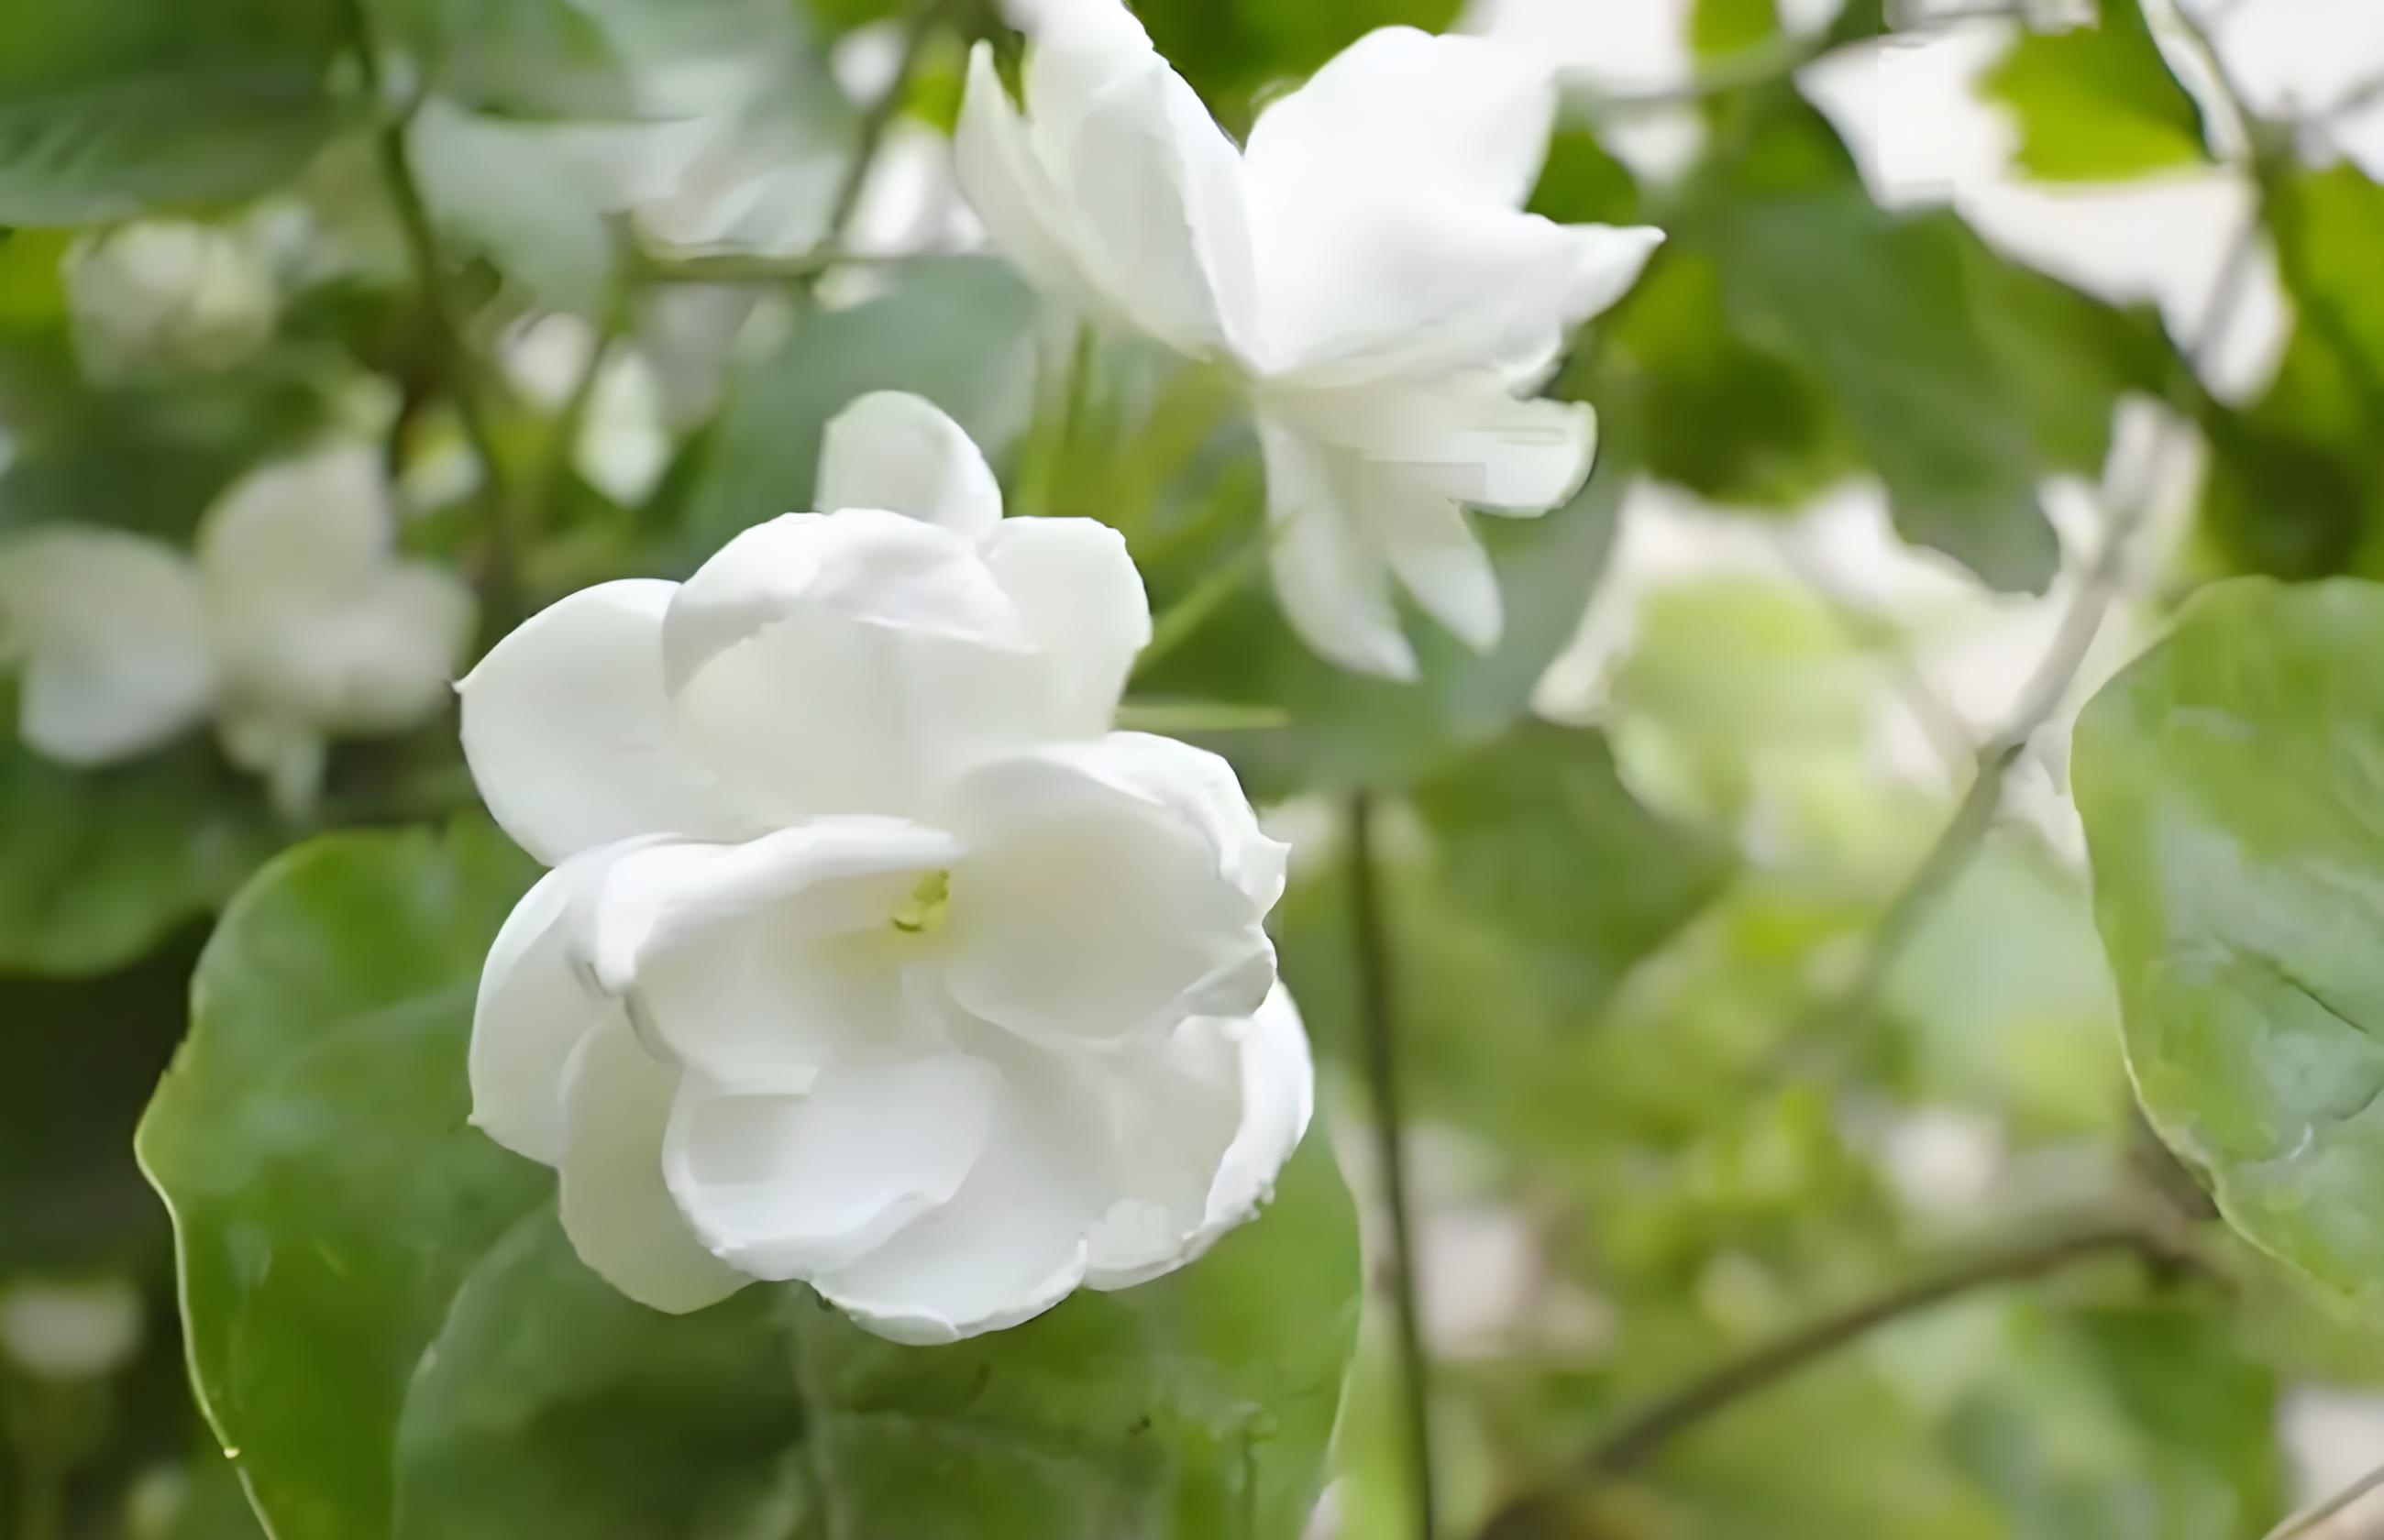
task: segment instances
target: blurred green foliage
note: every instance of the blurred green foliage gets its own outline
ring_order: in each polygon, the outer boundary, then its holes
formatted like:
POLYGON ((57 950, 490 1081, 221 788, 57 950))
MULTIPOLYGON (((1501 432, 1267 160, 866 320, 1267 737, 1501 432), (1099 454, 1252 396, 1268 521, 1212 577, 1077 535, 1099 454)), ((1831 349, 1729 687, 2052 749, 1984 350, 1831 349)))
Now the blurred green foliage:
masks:
MULTIPOLYGON (((473 816, 450 721, 338 751, 312 820, 285 820, 201 738, 95 774, 0 745, 0 1280, 121 1272, 150 1299, 147 1344, 108 1385, 65 1488, 74 1540, 253 1540, 242 1487, 286 1540, 793 1535, 813 1540, 1298 1535, 1324 1478, 1341 1540, 1412 1534, 1385 1297, 1351 1299, 1356 1219, 1334 1167, 1333 1124, 1371 1221, 1344 800, 1383 798, 1384 901, 1418 1161, 1444 1534, 1533 1540, 2256 1540, 2291 1498, 2278 1410, 2301 1385, 2378 1387, 2374 850, 2384 561, 2384 188, 2265 122, 2240 166, 2291 312, 2276 377, 2221 400, 2152 305, 2101 299, 2023 264, 1948 208, 1887 208, 1791 70, 1884 25, 1877 5, 1794 35, 1770 0, 1701 0, 1684 40, 1711 81, 1651 106, 1585 84, 1571 99, 1533 205, 1558 219, 1660 223, 1669 242, 1634 292, 1580 335, 1549 389, 1599 409, 1601 468, 1573 503, 1535 521, 1485 520, 1509 624, 1486 657, 1415 619, 1422 681, 1399 687, 1335 672, 1296 642, 1267 592, 1256 446, 1224 381, 1078 329, 986 258, 807 267, 866 113, 837 85, 836 50, 898 41, 914 8, 887 0, 83 0, 0 8, 0 537, 72 520, 183 540, 235 476, 340 424, 380 436, 405 509, 402 542, 485 579, 514 557, 525 603, 622 574, 681 575, 738 528, 809 501, 821 425, 864 389, 925 393, 992 449, 1014 513, 1094 515, 1124 531, 1173 640, 1134 692, 1199 718, 1298 849, 1276 935, 1322 1057, 1328 1107, 1267 1218, 1190 1271, 956 1349, 894 1349, 788 1293, 760 1290, 684 1321, 638 1310, 582 1272, 553 1232, 547 1178, 466 1127, 462 1044, 486 942, 530 871, 473 816), (2175 559, 2147 578, 2139 622, 2219 578, 2084 714, 2075 775, 2093 880, 2010 798, 1925 904, 1906 902, 1997 723, 1964 719, 1930 774, 1883 771, 1882 728, 1949 630, 2077 590, 2082 557, 2046 517, 2047 480, 2099 474, 2128 396, 2166 401, 2209 450, 2175 559), (80 356, 61 268, 74 244, 142 215, 203 219, 277 253, 275 333, 237 365, 106 379, 80 356), (1630 1473, 1578 1480, 1584 1449, 1679 1385, 1956 1257, 2100 1213, 2148 1214, 2196 1264, 2118 1255, 1901 1319, 1697 1424, 1630 1473), (1968 609, 1869 607, 1775 563, 1649 578, 1628 565, 1634 491, 1689 493, 1780 538, 1850 478, 1869 480, 1968 609), (758 69, 763 88, 722 110, 799 192, 799 240, 696 283, 593 153, 730 93, 724 57, 758 69), (558 312, 677 386, 651 485, 624 492, 575 451, 605 409, 595 363, 543 390, 515 362, 523 324, 558 312), (1630 612, 1585 710, 1533 713, 1592 599, 1630 612), (1617 148, 1637 113, 1678 111, 1695 143, 1677 176, 1641 175, 1617 148), (140 1153, 180 1225, 182 1275, 130 1161, 133 1114, 156 1087, 140 1153), (424 192, 434 261, 409 251, 391 154, 424 192), (691 297, 737 340, 706 351, 656 319, 691 297), (457 479, 472 404, 493 464, 457 479), (210 1432, 184 1393, 177 1293, 210 1432), (2204 1183, 2251 1246, 2209 1221, 2204 1183)), ((2208 125, 2132 0, 2102 0, 2090 26, 2014 33, 1981 85, 2009 118, 2021 175, 2081 187, 2209 168, 2208 125)), ((1453 0, 1146 0, 1150 31, 1229 127, 1374 25, 1447 26, 1453 0)), ((959 43, 1014 37, 989 4, 941 6, 895 128, 948 128, 959 43)), ((40 1481, 22 1440, 0 1453, 0 1536, 40 1481)))

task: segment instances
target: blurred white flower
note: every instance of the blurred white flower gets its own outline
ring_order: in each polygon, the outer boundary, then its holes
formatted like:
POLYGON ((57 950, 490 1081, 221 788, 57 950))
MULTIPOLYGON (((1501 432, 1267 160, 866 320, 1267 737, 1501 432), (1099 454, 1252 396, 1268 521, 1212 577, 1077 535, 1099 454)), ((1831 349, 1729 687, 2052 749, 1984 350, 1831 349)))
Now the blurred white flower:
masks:
POLYGON ((664 1310, 697 1310, 754 1278, 804 1280, 876 1333, 903 1341, 948 1340, 1023 1322, 1079 1286, 1119 1287, 1173 1269, 1252 1212, 1307 1125, 1312 1086, 1306 1042, 1260 922, 1284 887, 1284 848, 1265 838, 1224 761, 1171 739, 1108 730, 1133 658, 1150 634, 1142 584, 1117 534, 1089 519, 1003 518, 992 473, 961 428, 918 397, 882 393, 857 401, 827 430, 817 514, 789 515, 740 534, 684 584, 626 580, 586 590, 539 615, 494 649, 463 685, 465 750, 485 800, 506 832, 553 869, 518 905, 490 953, 470 1056, 476 1122, 505 1146, 560 1169, 563 1222, 583 1259, 628 1296, 664 1310))
POLYGON ((142 1300, 130 1280, 109 1275, 71 1281, 22 1278, 0 1289, 0 1354, 33 1377, 60 1383, 105 1378, 128 1363, 138 1349, 143 1336, 142 1300))
POLYGON ((182 221, 144 220, 86 234, 68 247, 61 265, 76 350, 84 371, 94 380, 118 381, 186 371, 217 371, 235 366, 257 351, 272 335, 279 303, 271 267, 245 233, 233 229, 182 221))
POLYGON ((0 544, 0 659, 19 668, 19 734, 35 751, 69 764, 100 764, 143 753, 213 716, 228 755, 267 778, 285 811, 303 813, 316 792, 327 738, 396 733, 439 713, 468 638, 473 612, 469 590, 445 570, 393 555, 393 515, 376 449, 346 443, 254 471, 228 490, 201 522, 194 560, 152 538, 80 524, 38 527, 0 544))
POLYGON ((1235 146, 1118 0, 1062 0, 1038 8, 1021 117, 982 44, 975 55, 954 146, 962 184, 996 242, 1042 287, 1099 317, 1240 371, 1250 388, 1267 466, 1276 586, 1290 621, 1311 648, 1342 665, 1399 678, 1417 671, 1394 601, 1394 578, 1435 618, 1477 650, 1491 647, 1503 629, 1499 589, 1466 509, 1533 516, 1570 499, 1590 472, 1595 424, 1588 406, 1522 398, 1554 364, 1568 328, 1607 307, 1632 284, 1660 232, 1559 225, 1520 211, 1545 155, 1556 105, 1550 69, 1490 41, 1387 28, 1367 35, 1260 114, 1245 153, 1235 146))

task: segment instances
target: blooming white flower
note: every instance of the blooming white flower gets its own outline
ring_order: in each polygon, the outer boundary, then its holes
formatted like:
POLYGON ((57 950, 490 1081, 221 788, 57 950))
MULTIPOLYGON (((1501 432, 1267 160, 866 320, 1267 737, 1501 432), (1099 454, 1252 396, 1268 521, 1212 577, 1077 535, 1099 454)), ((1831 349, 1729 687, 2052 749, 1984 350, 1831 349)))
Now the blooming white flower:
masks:
POLYGON ((279 301, 270 267, 242 230, 183 221, 147 219, 85 235, 68 249, 62 267, 76 351, 86 372, 96 380, 117 380, 185 370, 211 371, 228 368, 250 355, 270 339, 279 301))
POLYGON ((398 732, 440 712, 472 625, 470 591, 443 569, 392 555, 393 513, 375 449, 346 443, 255 471, 228 490, 201 522, 194 560, 159 540, 125 531, 75 524, 38 527, 0 544, 0 660, 19 667, 19 735, 39 753, 75 765, 106 764, 146 752, 212 716, 228 755, 268 778, 284 807, 299 812, 312 801, 328 737, 398 732))
POLYGON ((108 1275, 73 1281, 19 1278, 0 1290, 0 1357, 35 1377, 66 1383, 103 1378, 127 1364, 138 1349, 143 1334, 142 1299, 131 1281, 121 1276, 108 1275))
POLYGON ((1151 629, 1141 582, 1117 534, 1084 518, 1002 518, 994 478, 961 428, 915 396, 864 396, 829 426, 817 503, 838 513, 788 515, 739 534, 685 583, 620 580, 562 600, 503 640, 462 685, 465 751, 490 812, 521 846, 553 866, 502 927, 483 975, 470 1056, 475 1121, 503 1145, 560 1170, 562 1222, 582 1258, 630 1297, 664 1310, 701 1309, 753 1278, 806 1281, 872 1330, 902 1341, 947 1340, 1024 1321, 1078 1287, 1116 1288, 1176 1268, 1251 1213, 1307 1126, 1312 1088, 1307 1045, 1261 924, 1283 887, 1285 848, 1265 838, 1225 762, 1172 739, 1108 730, 1131 663, 1151 629))
POLYGON ((1402 678, 1417 671, 1394 603, 1393 578, 1463 641, 1486 651, 1503 630, 1500 591, 1464 510, 1533 515, 1568 501, 1590 473, 1596 423, 1588 406, 1522 398, 1554 364, 1568 328, 1611 304, 1634 279, 1661 232, 1558 224, 1520 211, 1546 150, 1557 98, 1549 69, 1493 42, 1392 28, 1371 32, 1260 115, 1245 152, 1235 146, 1118 0, 1056 0, 1038 8, 1025 70, 1025 117, 1013 106, 986 46, 975 52, 955 143, 960 181, 995 242, 1045 290, 1194 356, 1226 363, 1248 381, 1268 470, 1275 583, 1289 620, 1312 648, 1344 666, 1402 678))

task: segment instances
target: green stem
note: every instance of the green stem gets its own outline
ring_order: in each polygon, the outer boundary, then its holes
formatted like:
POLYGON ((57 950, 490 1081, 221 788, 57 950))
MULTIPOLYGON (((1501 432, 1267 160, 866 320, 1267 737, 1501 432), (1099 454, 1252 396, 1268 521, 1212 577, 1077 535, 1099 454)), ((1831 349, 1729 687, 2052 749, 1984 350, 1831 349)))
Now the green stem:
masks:
POLYGON ((407 131, 410 111, 390 112, 376 37, 363 0, 342 0, 350 42, 366 89, 385 117, 376 133, 376 155, 416 278, 423 315, 435 359, 471 447, 480 463, 490 519, 488 554, 482 580, 491 624, 502 630, 520 615, 519 543, 495 437, 479 390, 479 372, 446 291, 446 275, 433 222, 412 164, 407 131))
POLYGON ((1134 671, 1136 677, 1144 675, 1198 631, 1218 609, 1233 598, 1262 565, 1273 543, 1273 528, 1263 527, 1156 618, 1150 640, 1136 658, 1134 671))
POLYGON ((1349 882, 1360 1022, 1366 1074, 1373 1106, 1372 1130, 1390 1232, 1389 1267, 1403 1394, 1402 1403, 1416 1540, 1434 1540, 1436 1523, 1428 1358, 1422 1337, 1411 1203, 1407 1180, 1395 990, 1374 847, 1372 798, 1362 790, 1350 800, 1347 826, 1349 882))

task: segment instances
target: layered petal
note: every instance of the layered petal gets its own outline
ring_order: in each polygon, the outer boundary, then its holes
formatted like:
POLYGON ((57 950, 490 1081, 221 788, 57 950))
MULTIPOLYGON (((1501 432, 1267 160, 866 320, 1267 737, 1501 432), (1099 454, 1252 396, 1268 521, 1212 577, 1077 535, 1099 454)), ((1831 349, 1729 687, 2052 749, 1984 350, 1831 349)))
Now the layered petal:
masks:
POLYGON ((1496 512, 1532 516, 1570 501, 1585 483, 1596 461, 1596 429, 1595 411, 1585 404, 1519 399, 1495 377, 1466 375, 1418 385, 1381 385, 1335 390, 1272 390, 1263 393, 1261 409, 1269 417, 1321 445, 1347 453, 1448 500, 1496 512))
POLYGON ((1545 61, 1507 44, 1478 37, 1430 34, 1402 26, 1370 31, 1326 64, 1305 84, 1275 100, 1260 114, 1248 140, 1248 159, 1253 175, 1316 188, 1338 187, 1366 168, 1380 167, 1405 181, 1433 184, 1512 209, 1523 204, 1537 180, 1555 120, 1557 95, 1555 75, 1545 61))
POLYGON ((876 509, 900 513, 973 539, 995 530, 1002 516, 1000 487, 981 451, 960 426, 926 399, 900 391, 880 391, 860 397, 830 421, 826 430, 814 504, 822 510, 876 509))
POLYGON ((1246 801, 1229 809, 1218 789, 1232 774, 1215 756, 1170 739, 1117 733, 1097 742, 1049 746, 983 765, 954 788, 943 819, 968 849, 950 876, 945 983, 965 1011, 1031 1039, 1057 1042, 1111 1039, 1164 1027, 1186 1013, 1244 1014, 1255 1008, 1273 981, 1274 954, 1260 922, 1280 883, 1280 849, 1259 833, 1246 801))
POLYGON ((1152 49, 1147 34, 1116 0, 1072 0, 1037 17, 1026 60, 1026 118, 1016 113, 984 45, 975 53, 955 141, 956 169, 962 186, 995 241, 1046 291, 1104 312, 1196 355, 1238 354, 1247 345, 1256 303, 1256 275, 1241 180, 1241 155, 1189 87, 1152 49))
POLYGON ((814 820, 732 845, 650 840, 626 851, 594 874, 582 894, 581 941, 597 987, 616 995, 634 987, 650 959, 677 948, 698 943, 722 925, 760 916, 788 944, 888 925, 923 877, 955 863, 962 846, 950 835, 892 818, 861 815, 814 820))
POLYGON ((1400 476, 1370 466, 1352 471, 1349 480, 1354 506, 1377 522, 1390 569, 1424 611, 1475 652, 1486 652, 1496 646, 1503 631, 1503 605, 1496 572, 1462 506, 1400 476))
POLYGON ((790 515, 742 533, 702 567, 674 599, 663 629, 665 673, 678 730, 712 767, 780 822, 819 813, 913 813, 967 765, 1064 729, 1060 675, 973 541, 900 514, 853 509, 832 515, 790 515))
POLYGON ((595 987, 580 960, 571 919, 582 894, 617 857, 638 847, 632 844, 587 851, 549 872, 515 905, 491 945, 478 985, 468 1059, 473 1122, 499 1144, 549 1166, 562 1162, 565 1133, 562 1096, 565 1066, 582 1040, 602 1025, 627 1025, 618 1003, 595 987))
POLYGON ((1070 517, 1022 517, 1006 520, 982 541, 985 562, 1015 606, 1036 646, 1049 658, 1058 699, 1054 736, 1098 737, 1110 727, 1137 655, 1151 638, 1152 623, 1144 584, 1120 533, 1096 520, 1070 517))
POLYGON ((1267 475, 1269 516, 1275 528, 1270 555, 1274 589, 1285 619, 1304 642, 1320 655, 1344 667, 1398 680, 1413 680, 1420 671, 1416 656, 1400 626, 1384 540, 1347 508, 1332 453, 1301 434, 1260 416, 1259 426, 1267 475))
POLYGON ((735 839, 761 826, 675 735, 664 686, 663 619, 677 585, 659 581, 624 580, 586 589, 552 605, 505 637, 461 683, 463 747, 479 792, 500 826, 529 853, 551 864, 585 850, 639 834, 672 833, 697 839, 735 839))
POLYGON ((674 1203, 664 1178, 662 1152, 678 1074, 649 1058, 627 1026, 615 1022, 592 1031, 574 1049, 562 1081, 565 1132, 560 1169, 560 1211, 563 1226, 581 1260, 627 1297, 654 1310, 684 1314, 724 1299, 751 1280, 704 1249, 674 1203))
POLYGON ((1452 374, 1482 371, 1513 382, 1531 379, 1555 359, 1570 329, 1609 305, 1628 290, 1662 236, 1657 230, 1558 225, 1539 216, 1476 205, 1422 185, 1322 188, 1261 176, 1254 167, 1248 180, 1259 272, 1262 372, 1273 381, 1316 386, 1431 380, 1452 374))
POLYGON ((19 732, 34 751, 68 764, 98 764, 138 755, 180 734, 208 714, 216 702, 219 680, 208 642, 197 579, 180 554, 158 542, 120 531, 79 526, 39 528, 0 544, 0 666, 18 665, 19 732))
POLYGON ((1087 1089, 1107 1119, 1117 1153, 1112 1200, 1089 1236, 1087 1286, 1110 1290, 1142 1283, 1195 1261, 1221 1236, 1253 1217, 1307 1129, 1313 1110, 1313 1070, 1308 1039, 1288 991, 1279 982, 1257 1012, 1246 1018, 1197 1017, 1183 1022, 1154 1044, 1081 1063, 1087 1089))
POLYGON ((1017 1324, 1057 1305, 1084 1280, 1089 1254, 1088 1236, 1108 1201, 1100 1174, 1114 1168, 1115 1151, 1097 1110, 1073 1089, 1044 1055, 997 1032, 980 1031, 972 1050, 1000 1073, 982 1144, 964 1181, 947 1200, 916 1216, 867 1255, 813 1279, 816 1291, 875 1334, 906 1344, 945 1343, 1017 1324))
POLYGON ((854 1263, 891 1239, 904 1225, 950 1200, 965 1182, 986 1142, 1003 1084, 993 1065, 961 1051, 912 1056, 860 1054, 824 1071, 806 1093, 797 1096, 739 1094, 691 1082, 681 1089, 671 1123, 664 1169, 671 1193, 706 1248, 744 1273, 774 1280, 806 1279, 854 1263))

